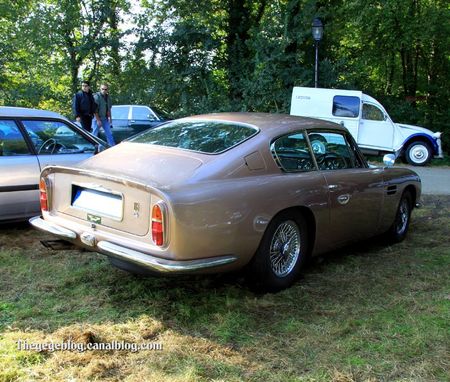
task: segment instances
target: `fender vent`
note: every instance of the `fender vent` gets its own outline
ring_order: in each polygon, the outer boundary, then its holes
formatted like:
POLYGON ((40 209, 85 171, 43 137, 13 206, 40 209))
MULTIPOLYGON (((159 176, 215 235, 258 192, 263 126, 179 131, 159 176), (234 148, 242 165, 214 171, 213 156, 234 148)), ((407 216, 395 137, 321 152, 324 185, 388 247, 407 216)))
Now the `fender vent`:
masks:
POLYGON ((386 188, 386 191, 387 195, 392 195, 396 194, 397 190, 397 186, 395 185, 391 185, 386 188))

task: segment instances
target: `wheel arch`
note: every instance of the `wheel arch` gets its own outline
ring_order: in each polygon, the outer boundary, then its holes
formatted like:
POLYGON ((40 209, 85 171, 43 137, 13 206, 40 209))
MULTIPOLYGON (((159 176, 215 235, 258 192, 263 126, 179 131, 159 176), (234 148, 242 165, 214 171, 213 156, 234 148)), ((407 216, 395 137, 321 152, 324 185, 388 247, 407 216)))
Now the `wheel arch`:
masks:
POLYGON ((417 201, 417 191, 415 187, 416 186, 409 184, 411 185, 406 186, 403 192, 403 194, 409 192, 412 198, 412 208, 413 210, 416 205, 417 201))
POLYGON ((418 142, 422 142, 427 144, 431 147, 433 151, 433 155, 437 155, 439 150, 438 145, 435 139, 434 139, 430 136, 426 134, 420 133, 416 134, 414 134, 408 137, 403 143, 401 147, 401 153, 400 155, 404 157, 406 155, 406 151, 409 146, 413 143, 418 142))
POLYGON ((305 219, 307 230, 307 239, 308 244, 307 251, 307 255, 310 256, 315 243, 316 235, 316 219, 314 214, 311 209, 305 206, 294 206, 296 207, 291 207, 281 210, 273 216, 268 225, 275 219, 279 216, 283 214, 291 213, 297 216, 301 216, 305 219))

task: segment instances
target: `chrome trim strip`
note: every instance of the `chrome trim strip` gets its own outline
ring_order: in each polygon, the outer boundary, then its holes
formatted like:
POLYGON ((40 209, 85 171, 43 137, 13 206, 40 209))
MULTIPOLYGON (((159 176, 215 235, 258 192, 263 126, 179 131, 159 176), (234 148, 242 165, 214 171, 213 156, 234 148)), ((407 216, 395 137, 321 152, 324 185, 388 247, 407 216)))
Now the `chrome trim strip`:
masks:
MULTIPOLYGON (((98 241, 97 246, 90 249, 94 251, 97 249, 106 255, 135 264, 143 268, 164 273, 177 273, 190 272, 229 264, 237 260, 237 256, 224 256, 193 260, 179 261, 163 259, 138 251, 131 249, 106 241, 98 241)), ((31 225, 40 230, 48 232, 67 239, 73 240, 77 239, 77 234, 73 231, 65 228, 53 223, 46 221, 39 216, 29 219, 31 225)))
POLYGON ((40 230, 48 232, 67 239, 76 239, 77 236, 75 232, 44 220, 39 216, 29 219, 29 223, 36 228, 40 230))
POLYGON ((96 245, 103 253, 114 257, 140 266, 144 268, 165 273, 172 272, 186 272, 195 271, 207 268, 220 266, 234 262, 237 258, 234 256, 225 256, 214 258, 210 258, 194 260, 178 261, 164 259, 155 257, 151 255, 120 246, 107 241, 101 241, 96 245))
POLYGON ((39 190, 39 184, 31 184, 30 185, 26 185, 6 186, 0 186, 0 192, 11 192, 24 191, 39 190))

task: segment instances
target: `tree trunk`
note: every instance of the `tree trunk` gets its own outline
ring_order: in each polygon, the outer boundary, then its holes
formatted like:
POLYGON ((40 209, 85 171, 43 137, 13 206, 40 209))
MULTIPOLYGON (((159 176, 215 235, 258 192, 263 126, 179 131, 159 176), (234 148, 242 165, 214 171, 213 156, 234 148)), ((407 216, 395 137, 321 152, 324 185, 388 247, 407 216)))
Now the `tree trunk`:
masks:
POLYGON ((112 1, 111 6, 110 13, 108 21, 111 29, 111 43, 110 41, 111 51, 112 67, 111 72, 114 78, 119 78, 121 71, 121 61, 119 53, 120 43, 120 33, 118 27, 119 20, 118 15, 119 10, 116 3, 112 1))

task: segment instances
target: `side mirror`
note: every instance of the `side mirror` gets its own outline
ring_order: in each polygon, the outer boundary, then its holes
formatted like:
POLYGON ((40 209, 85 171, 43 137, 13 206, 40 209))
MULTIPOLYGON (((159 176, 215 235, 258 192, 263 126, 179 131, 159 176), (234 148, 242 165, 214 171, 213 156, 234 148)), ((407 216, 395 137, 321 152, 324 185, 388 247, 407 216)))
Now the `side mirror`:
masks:
POLYGON ((394 166, 396 157, 395 156, 394 154, 386 154, 385 156, 384 154, 383 161, 384 165, 389 168, 394 166))

